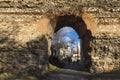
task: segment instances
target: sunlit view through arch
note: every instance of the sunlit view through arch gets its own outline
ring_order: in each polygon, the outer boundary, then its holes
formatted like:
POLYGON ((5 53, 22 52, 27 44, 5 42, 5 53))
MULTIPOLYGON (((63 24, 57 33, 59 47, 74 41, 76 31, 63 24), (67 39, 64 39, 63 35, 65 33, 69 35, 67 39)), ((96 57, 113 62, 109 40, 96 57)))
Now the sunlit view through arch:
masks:
POLYGON ((54 33, 51 44, 51 56, 53 57, 51 61, 56 65, 61 67, 62 66, 63 68, 67 68, 76 69, 81 66, 81 48, 80 44, 81 46, 81 41, 79 35, 77 33, 72 27, 68 26, 65 26, 59 30, 55 33, 54 33), (58 62, 55 62, 56 61, 58 62))
POLYGON ((62 28, 58 31, 57 32, 56 34, 55 32, 52 40, 52 45, 56 45, 54 44, 59 43, 64 44, 69 46, 75 51, 77 51, 77 47, 81 47, 78 45, 80 44, 80 40, 79 36, 76 31, 72 28, 68 26, 66 26, 62 28))

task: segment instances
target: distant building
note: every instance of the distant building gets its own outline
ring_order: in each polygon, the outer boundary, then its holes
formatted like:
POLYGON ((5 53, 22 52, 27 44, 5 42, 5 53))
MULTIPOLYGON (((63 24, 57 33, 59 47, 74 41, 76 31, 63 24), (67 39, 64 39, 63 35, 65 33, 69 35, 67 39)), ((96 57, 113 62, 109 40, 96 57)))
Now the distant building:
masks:
POLYGON ((80 60, 81 60, 81 56, 80 51, 81 53, 80 43, 78 41, 77 50, 77 59, 80 60))
POLYGON ((80 43, 78 43, 77 47, 77 51, 73 51, 72 58, 71 57, 72 61, 72 62, 76 62, 80 60, 81 60, 81 52, 80 43))

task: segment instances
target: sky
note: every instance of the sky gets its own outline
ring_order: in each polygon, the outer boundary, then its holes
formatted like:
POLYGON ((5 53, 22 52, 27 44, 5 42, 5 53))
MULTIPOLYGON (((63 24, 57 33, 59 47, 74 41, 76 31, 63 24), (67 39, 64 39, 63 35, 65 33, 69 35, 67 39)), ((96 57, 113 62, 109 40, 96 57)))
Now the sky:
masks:
MULTIPOLYGON (((60 43, 64 43, 71 46, 73 49, 74 47, 75 52, 77 50, 77 46, 80 41, 79 37, 76 31, 72 28, 68 26, 66 26, 62 28, 54 35, 56 35, 58 39, 55 40, 60 43)), ((56 38, 56 37, 55 36, 55 38, 56 38)))

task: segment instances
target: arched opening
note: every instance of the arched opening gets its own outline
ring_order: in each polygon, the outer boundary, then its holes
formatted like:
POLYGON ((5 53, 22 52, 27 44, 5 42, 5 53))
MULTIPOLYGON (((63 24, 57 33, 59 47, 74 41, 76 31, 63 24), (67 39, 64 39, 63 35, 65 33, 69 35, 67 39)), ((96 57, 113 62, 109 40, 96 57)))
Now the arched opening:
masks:
POLYGON ((51 48, 51 53, 52 51, 51 58, 50 62, 55 65, 59 67, 73 69, 79 70, 83 66, 81 60, 81 55, 80 42, 80 38, 76 31, 72 28, 68 26, 65 26, 59 30, 55 33, 54 34, 52 41, 51 48), (56 60, 57 62, 54 61, 56 60))
MULTIPOLYGON (((75 64, 78 65, 76 69, 76 67, 72 67, 71 65, 69 66, 68 64, 67 68, 65 65, 67 65, 72 58, 69 59, 68 58, 68 57, 64 59, 68 59, 68 60, 69 61, 63 61, 65 60, 60 61, 59 58, 55 57, 53 57, 54 53, 52 52, 54 51, 52 47, 54 46, 52 44, 51 47, 51 52, 52 54, 49 59, 50 63, 52 63, 52 64, 62 68, 65 68, 78 70, 82 70, 89 71, 92 64, 91 60, 91 56, 89 54, 91 51, 90 42, 92 38, 92 34, 90 30, 86 28, 88 27, 87 26, 83 20, 82 17, 78 17, 73 15, 63 15, 65 16, 61 16, 57 17, 57 20, 56 25, 54 30, 54 34, 59 33, 59 31, 67 26, 68 27, 73 29, 78 35, 79 36, 75 36, 79 38, 77 39, 80 39, 80 45, 79 45, 81 48, 80 54, 78 55, 82 56, 80 58, 80 62, 77 57, 76 63, 77 62, 79 62, 75 64)), ((58 50, 54 52, 57 54, 58 53, 56 52, 61 50, 57 49, 58 50)), ((61 46, 63 45, 57 44, 60 46, 61 46)), ((67 49, 69 46, 68 44, 67 49)), ((68 30, 67 28, 66 30, 68 30)), ((59 39, 58 42, 59 43, 59 39)), ((58 38, 58 35, 57 36, 58 38)), ((64 42, 64 39, 63 40, 64 42)))

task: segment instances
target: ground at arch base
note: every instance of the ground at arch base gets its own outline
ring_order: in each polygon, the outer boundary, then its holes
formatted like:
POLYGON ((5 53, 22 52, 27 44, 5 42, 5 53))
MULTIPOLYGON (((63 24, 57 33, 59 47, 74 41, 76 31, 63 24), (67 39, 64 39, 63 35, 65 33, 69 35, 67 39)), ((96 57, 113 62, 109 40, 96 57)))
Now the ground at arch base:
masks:
POLYGON ((68 69, 60 69, 59 71, 55 71, 51 72, 47 75, 46 74, 46 78, 42 80, 120 80, 120 75, 119 77, 120 72, 118 71, 110 72, 106 73, 94 74, 86 72, 81 71, 77 71, 68 69))

